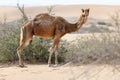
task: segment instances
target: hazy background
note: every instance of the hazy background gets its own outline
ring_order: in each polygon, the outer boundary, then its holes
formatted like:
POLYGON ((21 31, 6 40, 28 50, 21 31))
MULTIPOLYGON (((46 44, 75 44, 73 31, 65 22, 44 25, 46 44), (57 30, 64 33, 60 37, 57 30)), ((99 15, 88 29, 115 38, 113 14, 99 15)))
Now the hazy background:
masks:
POLYGON ((89 4, 104 5, 120 5, 120 0, 73 0, 75 1, 71 0, 0 0, 0 6, 16 6, 17 3, 24 4, 26 6, 36 6, 51 5, 73 5, 78 4, 76 5, 81 4, 89 4))

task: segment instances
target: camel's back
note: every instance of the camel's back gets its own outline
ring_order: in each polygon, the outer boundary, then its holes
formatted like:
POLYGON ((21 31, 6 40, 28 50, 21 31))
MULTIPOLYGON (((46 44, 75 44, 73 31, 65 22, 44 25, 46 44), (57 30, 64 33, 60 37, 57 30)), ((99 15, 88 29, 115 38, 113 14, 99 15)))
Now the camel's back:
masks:
POLYGON ((62 17, 50 16, 49 14, 43 13, 45 14, 40 14, 35 17, 33 21, 34 21, 34 29, 35 35, 37 35, 47 37, 53 37, 55 35, 55 31, 58 26, 66 25, 65 24, 67 21, 63 18, 62 17))
POLYGON ((55 18, 55 17, 48 15, 50 14, 45 13, 44 14, 40 14, 36 16, 33 20, 34 22, 40 24, 38 25, 42 24, 40 25, 48 24, 52 23, 55 18))
POLYGON ((53 23, 62 22, 63 23, 67 23, 67 22, 64 18, 57 16, 52 16, 46 13, 41 13, 43 14, 39 14, 36 16, 35 17, 33 20, 34 22, 40 24, 38 25, 42 24, 42 25, 46 24, 47 25, 48 24, 49 25, 53 23))
POLYGON ((33 26, 34 30, 34 34, 38 36, 43 37, 52 38, 54 36, 55 26, 55 22, 54 24, 55 20, 55 17, 51 16, 50 15, 45 13, 46 14, 40 14, 38 15, 33 19, 34 23, 34 28, 33 26))

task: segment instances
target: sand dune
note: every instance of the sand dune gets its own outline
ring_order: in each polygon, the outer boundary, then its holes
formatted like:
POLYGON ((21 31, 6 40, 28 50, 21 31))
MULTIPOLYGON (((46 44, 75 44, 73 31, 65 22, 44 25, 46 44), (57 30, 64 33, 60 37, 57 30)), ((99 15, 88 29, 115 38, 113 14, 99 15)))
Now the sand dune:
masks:
MULTIPOLYGON (((109 18, 109 14, 110 15, 119 10, 120 10, 120 6, 116 6, 100 5, 63 5, 59 6, 55 6, 53 10, 53 13, 55 13, 55 15, 65 17, 79 17, 79 16, 81 12, 81 8, 90 8, 90 16, 88 17, 99 19, 107 19, 109 18)), ((0 17, 1 15, 0 19, 2 20, 5 16, 6 17, 8 22, 9 21, 15 20, 21 17, 21 14, 17 8, 18 7, 0 7, 0 17)), ((28 17, 32 18, 36 15, 40 13, 46 13, 47 11, 48 6, 41 6, 37 7, 27 7, 26 6, 25 11, 28 16, 28 17)))

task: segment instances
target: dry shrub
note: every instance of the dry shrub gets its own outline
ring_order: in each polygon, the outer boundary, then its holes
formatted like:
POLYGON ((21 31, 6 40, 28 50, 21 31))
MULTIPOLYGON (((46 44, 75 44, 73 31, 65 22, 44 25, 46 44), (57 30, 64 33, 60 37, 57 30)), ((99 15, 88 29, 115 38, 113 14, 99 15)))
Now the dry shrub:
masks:
POLYGON ((93 62, 99 60, 97 59, 103 58, 102 61, 98 62, 102 64, 104 63, 113 64, 115 63, 110 61, 117 58, 120 58, 120 36, 119 36, 120 34, 118 33, 111 33, 103 34, 105 33, 101 34, 98 36, 93 34, 93 35, 86 36, 84 37, 80 37, 76 40, 70 43, 72 44, 69 44, 69 49, 68 49, 69 51, 66 56, 66 62, 70 61, 74 63, 87 64, 89 64, 93 62))

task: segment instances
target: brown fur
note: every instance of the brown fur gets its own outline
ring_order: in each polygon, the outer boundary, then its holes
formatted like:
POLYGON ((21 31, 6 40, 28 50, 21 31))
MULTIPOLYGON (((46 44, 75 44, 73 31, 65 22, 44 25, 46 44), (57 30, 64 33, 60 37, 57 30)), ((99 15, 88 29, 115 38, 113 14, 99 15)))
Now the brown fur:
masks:
POLYGON ((58 64, 57 58, 58 54, 57 50, 58 48, 59 42, 62 36, 63 36, 67 33, 75 32, 75 31, 79 30, 86 21, 89 14, 89 9, 82 9, 82 13, 78 21, 79 22, 73 23, 75 24, 70 23, 64 19, 65 18, 54 16, 56 17, 52 16, 48 15, 50 14, 45 14, 47 13, 37 15, 32 21, 29 21, 24 24, 23 25, 21 28, 21 34, 20 45, 17 50, 18 55, 19 59, 19 64, 22 68, 24 66, 21 56, 22 52, 21 52, 25 46, 26 46, 30 43, 31 43, 33 35, 38 36, 41 38, 49 38, 54 39, 54 42, 52 48, 51 46, 50 56, 49 54, 48 64, 51 64, 51 57, 54 52, 55 52, 55 64, 58 64))

